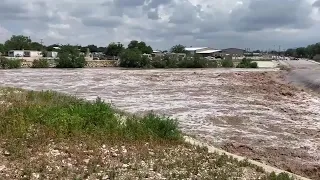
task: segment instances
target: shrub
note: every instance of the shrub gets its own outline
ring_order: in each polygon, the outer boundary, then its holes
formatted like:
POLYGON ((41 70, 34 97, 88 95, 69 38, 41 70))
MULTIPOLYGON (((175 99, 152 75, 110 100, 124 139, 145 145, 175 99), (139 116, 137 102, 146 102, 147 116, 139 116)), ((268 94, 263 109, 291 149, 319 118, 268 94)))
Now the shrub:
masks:
POLYGON ((230 68, 234 67, 233 61, 229 59, 225 59, 221 61, 221 66, 225 68, 230 68))
POLYGON ((252 62, 252 60, 247 58, 243 58, 239 64, 238 63, 237 68, 258 68, 258 66, 256 62, 252 62))
POLYGON ((59 51, 58 54, 58 58, 54 61, 56 61, 56 67, 59 68, 81 68, 85 67, 86 63, 86 61, 83 55, 80 55, 80 52, 77 47, 69 45, 63 45, 65 46, 61 46, 59 51))
POLYGON ((47 59, 41 58, 43 59, 36 59, 32 62, 32 66, 30 67, 35 68, 49 68, 49 64, 47 59))
POLYGON ((120 61, 119 65, 120 67, 133 68, 144 68, 149 66, 150 64, 150 59, 142 54, 138 49, 127 49, 123 51, 120 56, 120 61))
POLYGON ((58 136, 69 137, 76 135, 89 135, 93 137, 98 137, 110 140, 150 140, 180 140, 181 136, 176 120, 156 115, 152 112, 144 116, 125 115, 104 102, 99 98, 93 102, 75 98, 75 97, 63 95, 58 93, 48 91, 44 92, 38 92, 30 91, 20 93, 19 96, 14 96, 9 98, 12 104, 9 109, 0 109, 0 135, 6 134, 23 136, 27 134, 29 127, 39 125, 55 132, 58 136))
POLYGON ((21 68, 21 61, 23 60, 17 59, 9 59, 4 57, 0 57, 0 67, 3 69, 10 69, 21 68))

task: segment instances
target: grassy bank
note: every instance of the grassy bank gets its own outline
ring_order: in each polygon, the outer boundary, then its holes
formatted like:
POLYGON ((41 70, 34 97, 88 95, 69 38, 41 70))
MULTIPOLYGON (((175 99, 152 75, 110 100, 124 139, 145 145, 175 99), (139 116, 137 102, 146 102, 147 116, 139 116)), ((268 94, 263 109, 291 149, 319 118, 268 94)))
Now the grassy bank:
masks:
POLYGON ((285 174, 277 176, 273 174, 267 174, 259 167, 250 164, 246 161, 238 161, 226 156, 208 153, 206 149, 193 146, 184 143, 176 121, 172 119, 151 114, 140 116, 126 114, 105 103, 100 99, 92 102, 53 92, 38 92, 7 88, 0 88, 0 179, 127 179, 143 178, 158 179, 249 179, 262 179, 266 180, 289 179, 285 174))

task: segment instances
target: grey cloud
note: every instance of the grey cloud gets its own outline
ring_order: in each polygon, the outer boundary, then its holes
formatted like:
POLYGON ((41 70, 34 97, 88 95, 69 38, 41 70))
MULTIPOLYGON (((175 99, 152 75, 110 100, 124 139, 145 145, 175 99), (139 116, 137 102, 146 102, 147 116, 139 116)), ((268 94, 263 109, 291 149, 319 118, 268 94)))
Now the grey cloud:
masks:
POLYGON ((315 7, 319 7, 320 9, 320 0, 317 0, 317 1, 313 3, 314 8, 315 7))
POLYGON ((145 1, 146 0, 115 0, 113 1, 116 6, 119 7, 133 7, 140 6, 144 5, 145 1))
POLYGON ((174 0, 152 0, 148 3, 148 7, 155 8, 156 8, 161 5, 165 5, 170 3, 174 0))
POLYGON ((235 29, 239 31, 257 31, 265 29, 284 27, 294 28, 299 29, 309 28, 312 23, 312 20, 309 16, 311 12, 312 8, 306 1, 300 0, 282 0, 281 3, 277 0, 260 0, 258 1, 250 1, 248 8, 244 7, 236 10, 232 12, 231 17, 230 23, 234 25, 235 29))
POLYGON ((170 18, 170 21, 168 22, 175 24, 190 24, 194 23, 197 19, 197 14, 199 13, 200 9, 201 8, 193 5, 188 1, 182 1, 184 2, 175 5, 175 9, 173 14, 170 18))
POLYGON ((149 11, 147 14, 148 18, 154 20, 158 20, 159 19, 159 15, 157 10, 153 10, 155 11, 149 11))
POLYGON ((0 19, 15 20, 24 19, 25 14, 28 12, 28 9, 24 8, 24 5, 17 6, 17 4, 11 1, 3 1, 5 2, 1 2, 0 9, 0 19))
POLYGON ((107 28, 113 28, 118 26, 122 24, 121 18, 116 16, 109 16, 109 17, 105 19, 103 18, 91 17, 87 17, 82 19, 82 23, 87 26, 91 26, 107 28))

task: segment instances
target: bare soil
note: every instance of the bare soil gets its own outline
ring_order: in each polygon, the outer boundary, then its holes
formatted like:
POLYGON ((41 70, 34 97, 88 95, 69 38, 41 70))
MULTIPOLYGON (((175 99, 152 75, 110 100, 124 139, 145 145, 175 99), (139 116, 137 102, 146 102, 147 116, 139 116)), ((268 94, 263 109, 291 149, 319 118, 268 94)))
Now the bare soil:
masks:
POLYGON ((92 100, 99 96, 119 108, 130 112, 141 113, 152 110, 158 113, 178 118, 182 131, 230 152, 238 154, 305 176, 315 179, 320 179, 320 98, 315 94, 283 82, 283 75, 276 71, 262 72, 257 70, 251 71, 242 70, 238 71, 217 69, 195 70, 120 70, 111 68, 106 69, 58 70, 20 70, 0 71, 0 83, 5 86, 11 86, 37 90, 49 89, 72 94, 92 100))

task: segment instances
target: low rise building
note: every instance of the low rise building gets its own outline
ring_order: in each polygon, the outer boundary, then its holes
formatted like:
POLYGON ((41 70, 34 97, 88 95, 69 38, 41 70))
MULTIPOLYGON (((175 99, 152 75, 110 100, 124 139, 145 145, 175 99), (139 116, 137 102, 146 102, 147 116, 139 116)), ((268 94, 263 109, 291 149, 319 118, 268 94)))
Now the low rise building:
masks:
POLYGON ((43 56, 41 51, 25 50, 11 50, 9 51, 8 52, 8 56, 11 57, 31 57, 38 58, 43 56))
POLYGON ((8 56, 11 57, 23 57, 24 55, 24 50, 11 50, 9 51, 8 52, 8 56))

